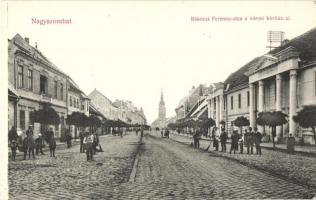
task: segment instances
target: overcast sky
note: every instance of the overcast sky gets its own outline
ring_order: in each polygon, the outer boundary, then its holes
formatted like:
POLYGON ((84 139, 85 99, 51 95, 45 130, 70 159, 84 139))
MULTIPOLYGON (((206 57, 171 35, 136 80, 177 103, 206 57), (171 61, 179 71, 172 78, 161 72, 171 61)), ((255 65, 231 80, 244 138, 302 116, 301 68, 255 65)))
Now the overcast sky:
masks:
POLYGON ((284 31, 286 38, 290 39, 303 33, 316 26, 316 4, 311 1, 265 2, 252 2, 248 1, 236 2, 164 2, 143 2, 139 1, 105 2, 96 1, 66 2, 23 2, 16 1, 8 3, 7 38, 12 38, 17 32, 23 37, 29 37, 32 45, 37 42, 39 50, 64 72, 71 76, 84 92, 88 95, 95 87, 113 101, 117 99, 132 100, 137 107, 142 106, 149 123, 158 117, 158 107, 161 88, 163 88, 167 112, 167 116, 175 115, 175 108, 181 98, 188 94, 190 88, 194 85, 223 81, 233 72, 255 57, 267 52, 267 31, 272 30, 284 31), (191 22, 191 16, 202 17, 228 17, 275 16, 290 17, 290 20, 282 21, 246 21, 216 22, 212 21, 200 22, 191 22), (52 19, 71 18, 72 24, 56 25, 42 25, 32 24, 32 19, 52 19))

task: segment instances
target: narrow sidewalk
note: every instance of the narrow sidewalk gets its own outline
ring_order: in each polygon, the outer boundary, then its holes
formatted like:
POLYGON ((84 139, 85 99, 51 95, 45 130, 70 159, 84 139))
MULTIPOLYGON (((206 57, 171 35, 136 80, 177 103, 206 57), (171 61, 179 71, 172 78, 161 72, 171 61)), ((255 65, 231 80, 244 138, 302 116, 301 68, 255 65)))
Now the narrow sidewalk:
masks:
MULTIPOLYGON (((295 154, 300 154, 309 156, 316 157, 316 146, 305 146, 295 145, 295 149, 294 150, 295 154)), ((273 143, 261 143, 261 146, 263 149, 276 150, 276 151, 287 152, 287 148, 286 144, 276 144, 275 148, 273 149, 273 143)), ((174 132, 171 134, 184 137, 191 138, 192 142, 193 140, 191 135, 174 133, 174 132)), ((202 136, 202 141, 206 141, 210 142, 210 138, 209 138, 202 136)), ((226 142, 229 144, 230 144, 230 139, 226 142)))

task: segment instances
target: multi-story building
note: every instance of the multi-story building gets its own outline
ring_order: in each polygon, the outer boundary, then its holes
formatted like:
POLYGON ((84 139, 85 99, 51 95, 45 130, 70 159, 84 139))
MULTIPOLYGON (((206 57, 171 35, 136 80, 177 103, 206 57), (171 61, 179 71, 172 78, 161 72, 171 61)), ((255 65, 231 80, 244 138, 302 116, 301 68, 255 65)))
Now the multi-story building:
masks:
MULTIPOLYGON (((45 57, 39 50, 36 45, 34 47, 30 45, 28 38, 22 38, 18 33, 9 41, 8 50, 8 79, 9 83, 12 87, 12 91, 14 90, 17 96, 19 96, 19 101, 15 104, 16 108, 14 117, 17 121, 12 124, 15 124, 19 130, 26 130, 29 124, 31 126, 30 117, 30 113, 35 110, 42 108, 44 104, 48 104, 59 114, 61 121, 60 125, 53 126, 57 138, 60 136, 61 126, 64 125, 67 112, 67 75, 64 73, 45 57)), ((34 123, 35 133, 37 135, 40 131, 40 124, 34 123)), ((9 106, 9 111, 10 109, 12 106, 9 106)))
POLYGON ((198 87, 194 87, 193 85, 192 89, 188 92, 190 93, 182 99, 181 100, 178 105, 176 109, 175 109, 177 120, 183 119, 183 118, 187 117, 188 114, 193 108, 201 99, 201 98, 205 98, 203 96, 209 93, 209 89, 210 89, 208 86, 200 84, 198 87))
MULTIPOLYGON (((304 140, 309 143, 313 143, 311 131, 300 127, 294 122, 293 117, 304 105, 316 105, 316 27, 304 34, 284 43, 279 47, 268 53, 254 59, 229 76, 221 86, 211 92, 209 96, 209 117, 215 118, 217 122, 221 120, 225 120, 228 130, 235 129, 232 122, 239 116, 244 116, 249 119, 251 127, 257 127, 256 120, 258 112, 271 111, 281 111, 288 115, 288 123, 277 128, 277 137, 280 138, 287 136, 291 133, 296 137, 304 140)), ((261 132, 270 134, 271 129, 267 127, 258 126, 261 132)))
POLYGON ((107 119, 114 120, 118 120, 119 118, 119 111, 118 107, 114 106, 111 100, 105 96, 100 92, 96 89, 95 89, 87 96, 90 98, 91 102, 96 109, 104 115, 107 119))
POLYGON ((146 122, 146 118, 145 116, 142 108, 138 109, 136 106, 135 107, 131 101, 117 100, 113 103, 114 106, 118 108, 118 115, 120 120, 126 123, 131 124, 140 124, 144 125, 148 122, 146 122))
MULTIPOLYGON (((67 109, 67 114, 70 115, 74 112, 79 112, 83 113, 87 116, 89 116, 89 103, 90 99, 82 92, 77 84, 69 77, 67 79, 67 90, 68 92, 67 96, 68 100, 67 109)), ((79 134, 78 135, 79 132, 78 127, 73 126, 75 125, 71 125, 70 128, 70 132, 72 135, 72 136, 77 138, 79 134)))

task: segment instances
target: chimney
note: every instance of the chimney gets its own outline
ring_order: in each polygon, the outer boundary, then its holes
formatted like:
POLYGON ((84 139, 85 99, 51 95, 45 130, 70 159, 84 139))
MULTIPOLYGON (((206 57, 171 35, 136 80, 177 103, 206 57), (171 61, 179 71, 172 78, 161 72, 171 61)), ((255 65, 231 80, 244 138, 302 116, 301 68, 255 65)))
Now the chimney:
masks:
POLYGON ((35 42, 35 47, 37 50, 38 47, 37 42, 35 42))
POLYGON ((29 39, 30 38, 26 37, 24 39, 27 43, 28 45, 29 43, 29 39))

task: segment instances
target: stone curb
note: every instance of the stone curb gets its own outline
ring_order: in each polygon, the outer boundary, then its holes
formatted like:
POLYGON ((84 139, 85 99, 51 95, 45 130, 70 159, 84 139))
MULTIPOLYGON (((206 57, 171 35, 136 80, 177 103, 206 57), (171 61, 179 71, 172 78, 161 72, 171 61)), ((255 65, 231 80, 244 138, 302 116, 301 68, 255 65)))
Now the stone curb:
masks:
MULTIPOLYGON (((294 150, 294 154, 310 157, 316 157, 316 153, 315 152, 303 151, 294 150)), ((285 153, 288 153, 287 149, 279 148, 280 147, 275 147, 275 148, 262 145, 261 144, 261 148, 264 149, 270 150, 277 151, 285 153)), ((179 136, 191 139, 193 139, 193 138, 182 134, 180 135, 179 136)), ((202 138, 199 140, 208 141, 212 141, 209 139, 202 138)), ((228 141, 227 144, 228 144, 232 143, 228 141)), ((174 135, 178 135, 176 134, 171 134, 174 135)))

